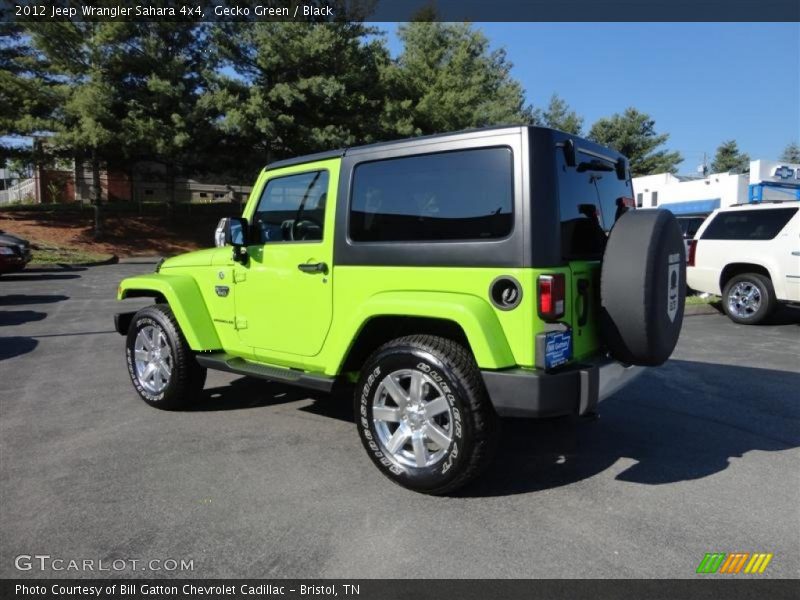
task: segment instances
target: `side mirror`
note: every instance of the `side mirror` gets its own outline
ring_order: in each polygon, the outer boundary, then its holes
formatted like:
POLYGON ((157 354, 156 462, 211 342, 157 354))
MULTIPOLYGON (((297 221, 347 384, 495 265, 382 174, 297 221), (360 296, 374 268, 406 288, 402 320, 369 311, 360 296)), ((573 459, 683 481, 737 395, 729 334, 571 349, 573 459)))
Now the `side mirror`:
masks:
POLYGON ((233 259, 244 264, 247 260, 248 230, 248 223, 246 219, 238 217, 228 217, 220 220, 215 231, 214 239, 216 247, 233 246, 233 259))

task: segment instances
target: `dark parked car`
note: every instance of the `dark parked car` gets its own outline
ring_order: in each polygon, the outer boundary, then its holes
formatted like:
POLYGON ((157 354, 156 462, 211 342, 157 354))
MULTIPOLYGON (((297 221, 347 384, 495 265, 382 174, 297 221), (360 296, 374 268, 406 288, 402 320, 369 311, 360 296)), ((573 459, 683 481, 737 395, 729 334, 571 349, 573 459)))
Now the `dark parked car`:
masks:
POLYGON ((31 260, 32 256, 29 242, 21 238, 4 232, 0 229, 0 274, 14 272, 22 270, 31 260))

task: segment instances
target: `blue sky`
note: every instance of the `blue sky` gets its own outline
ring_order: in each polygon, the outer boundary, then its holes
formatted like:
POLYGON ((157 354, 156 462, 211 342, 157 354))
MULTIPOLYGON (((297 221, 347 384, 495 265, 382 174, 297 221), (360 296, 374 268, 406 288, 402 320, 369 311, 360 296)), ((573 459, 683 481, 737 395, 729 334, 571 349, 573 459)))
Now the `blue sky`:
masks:
MULTIPOLYGON (((752 158, 775 159, 790 141, 800 142, 800 24, 740 23, 477 23, 495 47, 504 47, 514 65, 513 74, 525 87, 528 101, 538 107, 546 105, 552 93, 557 93, 585 118, 586 129, 598 118, 634 106, 655 118, 657 131, 670 133, 669 148, 679 150, 686 160, 680 165, 681 172, 693 172, 701 162, 704 150, 711 156, 720 142, 733 138, 752 158)), ((401 47, 395 33, 398 24, 386 23, 378 25, 388 33, 390 49, 396 55, 401 47)))

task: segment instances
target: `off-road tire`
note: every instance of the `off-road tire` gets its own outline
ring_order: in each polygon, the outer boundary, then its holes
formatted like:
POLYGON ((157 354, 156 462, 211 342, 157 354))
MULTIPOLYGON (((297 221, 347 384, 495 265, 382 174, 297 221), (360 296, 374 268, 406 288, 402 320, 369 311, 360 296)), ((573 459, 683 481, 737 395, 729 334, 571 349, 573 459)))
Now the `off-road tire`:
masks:
POLYGON ((498 419, 487 393, 479 370, 470 352, 458 343, 445 338, 427 335, 413 335, 393 340, 380 347, 365 363, 356 386, 354 400, 354 414, 360 437, 369 456, 382 473, 397 484, 422 493, 440 495, 451 493, 477 477, 492 460, 497 440, 498 419), (389 374, 412 373, 409 377, 416 377, 415 371, 431 382, 420 385, 432 395, 444 397, 450 407, 446 417, 451 433, 450 444, 431 453, 430 461, 434 460, 437 453, 444 453, 441 458, 423 467, 403 464, 389 451, 379 435, 373 412, 379 391, 385 386, 389 374))
POLYGON ((726 315, 735 323, 751 325, 760 324, 773 313, 777 303, 773 286, 769 278, 755 273, 746 273, 732 277, 724 286, 722 298, 722 305, 726 315), (758 309, 749 316, 738 315, 730 305, 732 291, 736 285, 743 283, 752 285, 757 288, 760 298, 758 309))
POLYGON ((197 400, 206 380, 206 369, 197 363, 195 356, 182 333, 173 313, 167 304, 155 304, 139 310, 131 320, 126 340, 126 360, 129 374, 133 384, 142 399, 148 404, 159 409, 172 410, 183 408, 197 400), (171 353, 171 372, 165 388, 155 393, 147 389, 138 376, 134 357, 137 336, 145 327, 154 327, 162 332, 171 353))

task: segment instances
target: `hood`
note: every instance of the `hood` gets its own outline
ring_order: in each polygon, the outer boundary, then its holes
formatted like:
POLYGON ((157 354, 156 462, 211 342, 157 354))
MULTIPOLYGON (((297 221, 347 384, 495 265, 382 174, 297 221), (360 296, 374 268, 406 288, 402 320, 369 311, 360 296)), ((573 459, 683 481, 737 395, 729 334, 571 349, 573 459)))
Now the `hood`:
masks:
POLYGON ((217 252, 218 248, 210 248, 182 254, 166 259, 161 265, 161 270, 169 268, 180 267, 192 267, 211 266, 213 255, 217 252))
POLYGON ((16 236, 0 231, 0 244, 5 245, 20 245, 26 247, 30 245, 28 241, 16 236))

